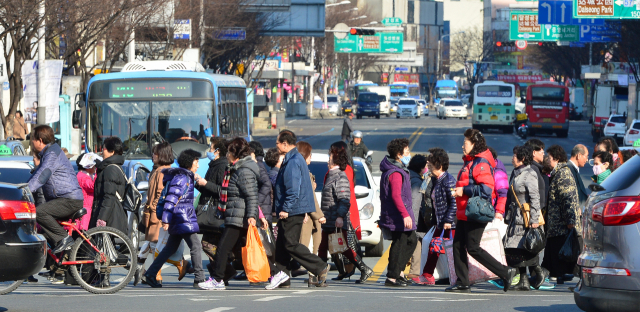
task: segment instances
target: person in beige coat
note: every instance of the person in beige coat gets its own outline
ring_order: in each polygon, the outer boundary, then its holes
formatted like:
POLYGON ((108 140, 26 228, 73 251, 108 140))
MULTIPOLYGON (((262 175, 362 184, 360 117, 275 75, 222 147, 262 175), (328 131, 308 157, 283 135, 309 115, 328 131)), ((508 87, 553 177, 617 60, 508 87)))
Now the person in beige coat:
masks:
MULTIPOLYGON (((318 249, 322 239, 321 224, 324 224, 326 221, 316 197, 314 195, 315 208, 316 206, 315 212, 311 213, 306 216, 302 227, 300 239, 300 243, 308 247, 309 247, 312 239, 313 239, 313 247, 312 251, 314 254, 318 254, 318 249)), ((311 154, 312 148, 310 144, 301 140, 297 145, 298 150, 305 159, 309 166, 311 162, 311 154)), ((313 193, 315 194, 316 184, 314 176, 310 172, 310 176, 313 188, 313 193)))
POLYGON ((20 140, 25 140, 26 136, 27 133, 28 135, 28 131, 22 112, 18 110, 15 114, 15 117, 13 127, 13 135, 15 139, 20 140))

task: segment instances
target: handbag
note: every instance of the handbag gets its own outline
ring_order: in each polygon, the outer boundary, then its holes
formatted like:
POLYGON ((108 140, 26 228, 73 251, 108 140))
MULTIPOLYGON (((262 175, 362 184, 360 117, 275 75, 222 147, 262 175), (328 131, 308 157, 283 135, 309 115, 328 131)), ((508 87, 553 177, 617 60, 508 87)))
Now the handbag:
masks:
MULTIPOLYGON (((511 189, 514 196, 523 216, 524 223, 524 227, 527 228, 529 227, 530 219, 530 206, 527 202, 521 205, 513 187, 513 185, 511 185, 511 189)), ((541 226, 545 224, 544 218, 542 214, 540 212, 538 224, 541 226)))
POLYGON ((328 235, 328 245, 329 253, 332 254, 336 254, 341 253, 347 250, 347 245, 343 235, 342 231, 339 231, 336 227, 336 232, 328 235))
POLYGON ((545 246, 545 235, 541 226, 536 228, 528 228, 525 236, 524 249, 533 254, 538 254, 545 246))
POLYGON ((429 246, 429 251, 432 253, 439 254, 443 254, 445 253, 444 244, 444 240, 447 239, 447 240, 451 239, 451 231, 449 232, 450 236, 449 238, 443 238, 444 232, 447 231, 443 229, 441 233, 440 237, 435 237, 431 239, 429 246))
POLYGON ((488 201, 490 200, 485 199, 480 196, 476 196, 469 199, 466 207, 465 214, 468 220, 480 223, 488 223, 493 220, 495 215, 495 211, 493 205, 488 201))
MULTIPOLYGON (((201 231, 208 232, 206 231, 220 233, 224 230, 224 218, 220 218, 221 214, 218 213, 217 205, 213 205, 211 197, 205 205, 199 206, 196 209, 196 213, 198 225, 201 231)), ((199 193, 199 198, 201 195, 199 193)))

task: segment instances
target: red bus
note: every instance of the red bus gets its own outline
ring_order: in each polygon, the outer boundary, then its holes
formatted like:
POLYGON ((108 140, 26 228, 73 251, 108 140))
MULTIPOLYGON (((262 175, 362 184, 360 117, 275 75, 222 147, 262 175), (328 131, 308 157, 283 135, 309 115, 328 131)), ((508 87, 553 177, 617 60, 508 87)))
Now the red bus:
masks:
POLYGON ((569 110, 570 96, 568 88, 564 86, 547 82, 535 84, 528 86, 526 96, 526 107, 525 109, 529 119, 530 131, 531 135, 535 135, 535 133, 556 133, 558 137, 567 137, 569 129, 569 110))

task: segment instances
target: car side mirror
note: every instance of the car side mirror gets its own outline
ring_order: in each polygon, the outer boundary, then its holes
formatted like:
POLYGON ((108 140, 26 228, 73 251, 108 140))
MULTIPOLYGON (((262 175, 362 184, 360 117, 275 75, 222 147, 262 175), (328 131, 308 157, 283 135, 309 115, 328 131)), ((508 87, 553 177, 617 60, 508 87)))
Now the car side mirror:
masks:
POLYGON ((221 116, 220 123, 220 130, 221 134, 230 134, 229 121, 229 117, 225 115, 223 116, 221 116))
POLYGON ((149 182, 147 181, 142 181, 138 183, 136 187, 139 190, 148 190, 149 186, 149 182))
POLYGON ((364 186, 357 185, 354 189, 356 195, 356 199, 360 199, 368 197, 370 195, 371 189, 368 188, 364 186))

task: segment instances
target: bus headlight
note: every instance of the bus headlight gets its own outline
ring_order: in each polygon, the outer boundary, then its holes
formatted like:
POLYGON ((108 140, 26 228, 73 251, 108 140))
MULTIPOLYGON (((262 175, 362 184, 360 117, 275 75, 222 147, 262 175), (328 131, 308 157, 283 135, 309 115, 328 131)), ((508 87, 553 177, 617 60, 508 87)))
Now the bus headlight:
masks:
POLYGON ((374 211, 374 207, 372 203, 367 203, 360 209, 359 214, 361 220, 366 220, 370 219, 373 215, 374 211))

